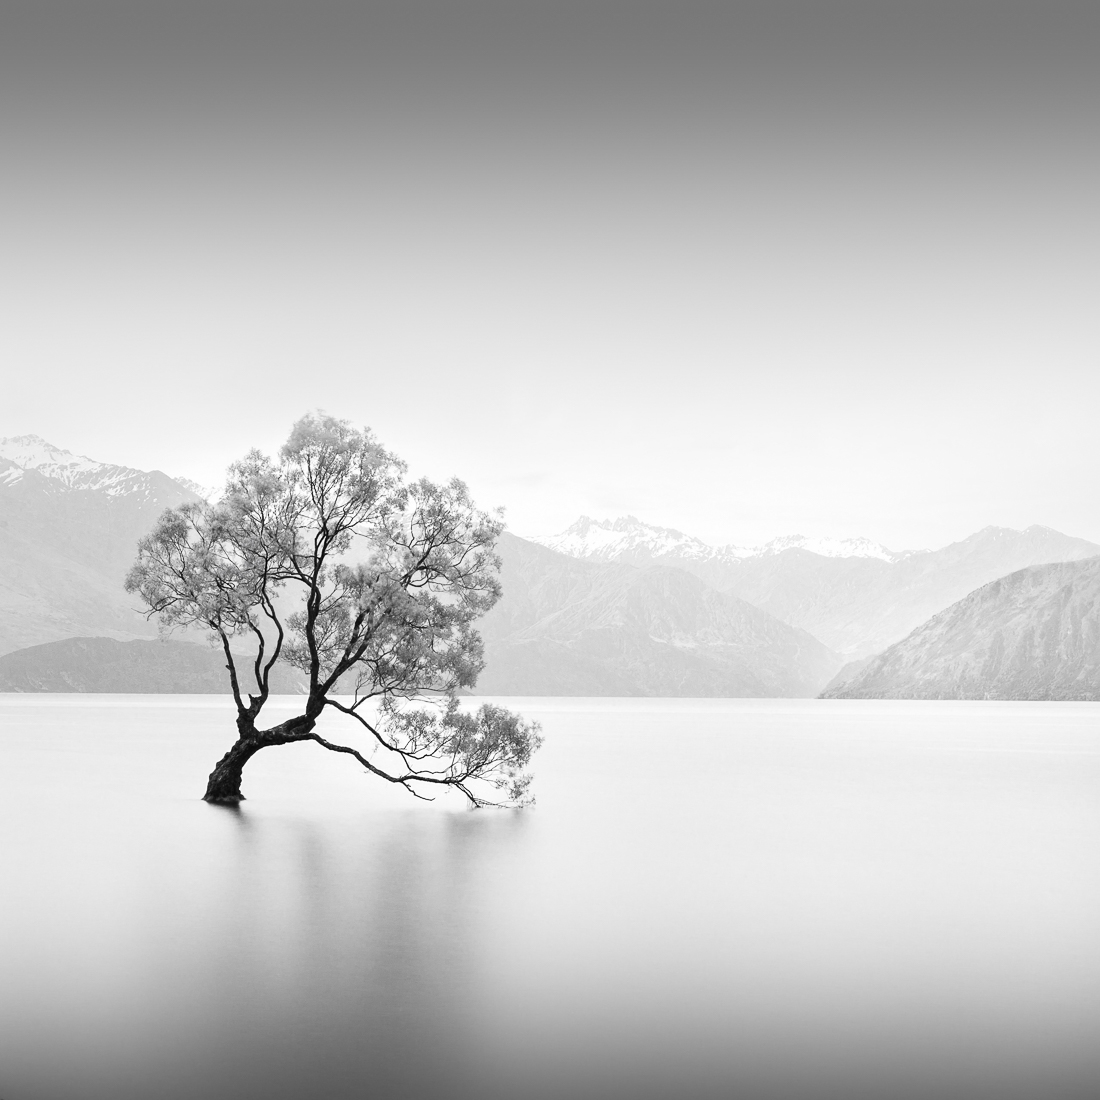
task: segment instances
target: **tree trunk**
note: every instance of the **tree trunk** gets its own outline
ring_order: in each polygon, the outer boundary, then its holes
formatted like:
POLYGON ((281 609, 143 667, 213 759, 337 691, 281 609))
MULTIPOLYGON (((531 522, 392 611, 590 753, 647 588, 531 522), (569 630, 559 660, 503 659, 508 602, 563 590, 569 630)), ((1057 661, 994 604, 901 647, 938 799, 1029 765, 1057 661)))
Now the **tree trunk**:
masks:
POLYGON ((252 756, 264 746, 264 742, 254 734, 250 736, 242 735, 217 764, 209 777, 204 800, 212 803, 237 804, 246 797, 241 793, 242 774, 244 766, 252 756))
POLYGON ((241 715, 237 721, 239 738, 215 767, 209 777, 204 800, 212 803, 237 804, 246 798, 241 791, 242 772, 245 765, 260 749, 268 746, 285 744, 306 739, 314 728, 316 716, 320 709, 311 700, 306 713, 265 731, 255 730, 253 715, 241 715))

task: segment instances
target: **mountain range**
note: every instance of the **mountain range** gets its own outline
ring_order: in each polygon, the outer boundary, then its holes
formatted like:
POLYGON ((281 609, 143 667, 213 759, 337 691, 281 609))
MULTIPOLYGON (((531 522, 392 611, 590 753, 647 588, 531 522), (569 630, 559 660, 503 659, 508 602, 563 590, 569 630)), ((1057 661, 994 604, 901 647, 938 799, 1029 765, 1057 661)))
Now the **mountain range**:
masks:
POLYGON ((909 552, 896 553, 868 539, 809 538, 802 535, 783 536, 759 547, 747 547, 731 544, 714 547, 697 538, 674 529, 648 525, 632 515, 605 522, 582 515, 573 525, 557 535, 531 536, 530 540, 571 556, 589 560, 618 561, 643 566, 657 561, 734 562, 756 557, 769 557, 791 549, 802 549, 825 557, 869 557, 892 561, 908 556, 909 552))
POLYGON ((560 535, 540 538, 541 544, 565 550, 582 560, 672 566, 691 572, 716 588, 734 595, 809 633, 850 661, 872 656, 901 639, 926 620, 980 586, 1026 566, 1083 559, 1100 554, 1100 545, 1036 525, 1021 531, 991 526, 943 549, 896 553, 868 540, 810 540, 795 535, 756 549, 714 547, 670 529, 651 527, 632 517, 602 523, 584 517, 560 535))
MULTIPOLYGON (((710 546, 698 538, 628 517, 606 522, 583 517, 561 534, 529 540, 506 533, 500 540, 504 597, 480 624, 487 660, 477 691, 486 694, 727 696, 900 695, 947 697, 1100 697, 1091 672, 1099 601, 1088 579, 1100 546, 1037 525, 1022 531, 990 527, 940 550, 895 552, 867 539, 815 539, 791 535, 760 547, 710 546), (1058 630, 1064 648, 1050 648, 1058 630)), ((186 479, 99 462, 69 453, 33 435, 0 440, 0 690, 116 690, 124 682, 134 690, 200 690, 221 680, 216 655, 178 635, 167 648, 121 585, 139 541, 164 508, 199 499, 205 491, 186 479)))
POLYGON ((813 696, 842 664, 842 660, 808 633, 787 624, 731 594, 720 592, 683 570, 662 566, 639 568, 618 563, 583 562, 505 533, 499 542, 505 598, 478 625, 486 646, 486 668, 478 682, 478 691, 490 694, 677 696, 813 696))

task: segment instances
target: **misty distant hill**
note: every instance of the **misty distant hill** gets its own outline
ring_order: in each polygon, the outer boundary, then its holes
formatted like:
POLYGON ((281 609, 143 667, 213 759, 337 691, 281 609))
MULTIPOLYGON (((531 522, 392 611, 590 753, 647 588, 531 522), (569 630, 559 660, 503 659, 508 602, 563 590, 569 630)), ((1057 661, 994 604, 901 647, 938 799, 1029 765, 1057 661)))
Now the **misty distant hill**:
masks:
POLYGON ((821 696, 831 695, 837 689, 851 681, 855 676, 875 660, 873 656, 859 659, 845 663, 827 685, 821 696))
POLYGON ((852 661, 877 654, 928 619, 983 584, 1027 566, 1084 559, 1100 553, 1099 545, 1035 525, 1023 531, 991 527, 939 550, 896 553, 867 540, 809 540, 796 535, 753 550, 735 547, 713 548, 679 532, 649 526, 631 518, 600 524, 584 518, 563 534, 545 541, 586 560, 640 563, 650 561, 682 568, 811 634, 852 661))
POLYGON ((727 593, 720 592, 683 570, 664 567, 641 569, 615 563, 583 562, 505 533, 500 542, 504 598, 479 624, 486 646, 486 668, 476 686, 480 694, 675 696, 810 696, 819 692, 841 665, 840 659, 813 637, 727 593))
MULTIPOLYGON (((109 637, 69 638, 0 655, 0 692, 40 692, 229 694, 230 686, 223 653, 211 647, 184 641, 140 640, 121 641, 109 637)), ((299 691, 301 678, 293 669, 277 667, 272 672, 272 692, 279 694, 294 694, 299 691)))
POLYGON ((157 628, 134 610, 139 602, 123 590, 123 580, 136 555, 136 546, 165 508, 200 499, 192 489, 158 471, 149 472, 92 461, 59 449, 33 435, 0 440, 0 653, 72 636, 155 637, 157 628))
POLYGON ((1023 699, 1042 700, 1100 700, 1100 557, 1085 560, 1030 567, 989 583, 926 622, 843 682, 826 689, 825 698, 1023 699))

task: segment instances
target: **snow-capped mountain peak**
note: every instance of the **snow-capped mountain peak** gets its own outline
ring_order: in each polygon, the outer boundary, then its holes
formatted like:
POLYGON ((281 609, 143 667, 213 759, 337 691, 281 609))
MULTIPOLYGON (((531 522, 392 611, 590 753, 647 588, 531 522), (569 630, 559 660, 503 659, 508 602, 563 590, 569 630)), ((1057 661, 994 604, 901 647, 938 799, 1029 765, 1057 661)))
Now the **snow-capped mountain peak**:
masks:
POLYGON ((612 520, 596 520, 583 515, 566 530, 556 535, 535 536, 530 540, 573 557, 603 560, 654 558, 668 556, 705 559, 714 556, 716 550, 700 540, 675 529, 646 524, 632 515, 612 520))
POLYGON ((746 547, 732 544, 716 547, 675 529, 647 524, 632 515, 612 520, 596 520, 584 515, 559 535, 531 536, 532 541, 574 557, 587 559, 639 561, 643 559, 676 558, 700 561, 742 559, 777 555, 788 550, 799 549, 827 557, 850 557, 873 558, 894 562, 908 555, 896 553, 866 538, 847 539, 796 535, 784 536, 759 547, 746 547))
POLYGON ((51 491, 69 490, 102 492, 109 496, 136 496, 154 501, 168 495, 177 496, 181 487, 185 495, 193 492, 190 486, 183 486, 159 471, 148 472, 128 467, 99 462, 57 447, 35 434, 0 438, 0 485, 16 485, 32 473, 45 480, 36 483, 51 491))
POLYGON ((47 469, 62 468, 70 470, 91 470, 101 465, 87 458, 56 447, 37 435, 24 435, 0 439, 0 458, 6 459, 20 469, 47 469))

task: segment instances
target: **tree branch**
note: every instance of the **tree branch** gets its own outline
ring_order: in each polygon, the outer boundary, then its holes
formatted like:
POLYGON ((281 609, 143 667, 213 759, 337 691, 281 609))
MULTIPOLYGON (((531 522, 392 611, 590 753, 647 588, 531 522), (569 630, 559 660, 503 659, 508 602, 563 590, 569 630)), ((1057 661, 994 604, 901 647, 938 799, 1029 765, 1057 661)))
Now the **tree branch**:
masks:
POLYGON ((239 713, 245 714, 249 711, 244 704, 240 692, 237 671, 226 633, 219 627, 217 632, 221 639, 229 673, 232 691, 239 713))

